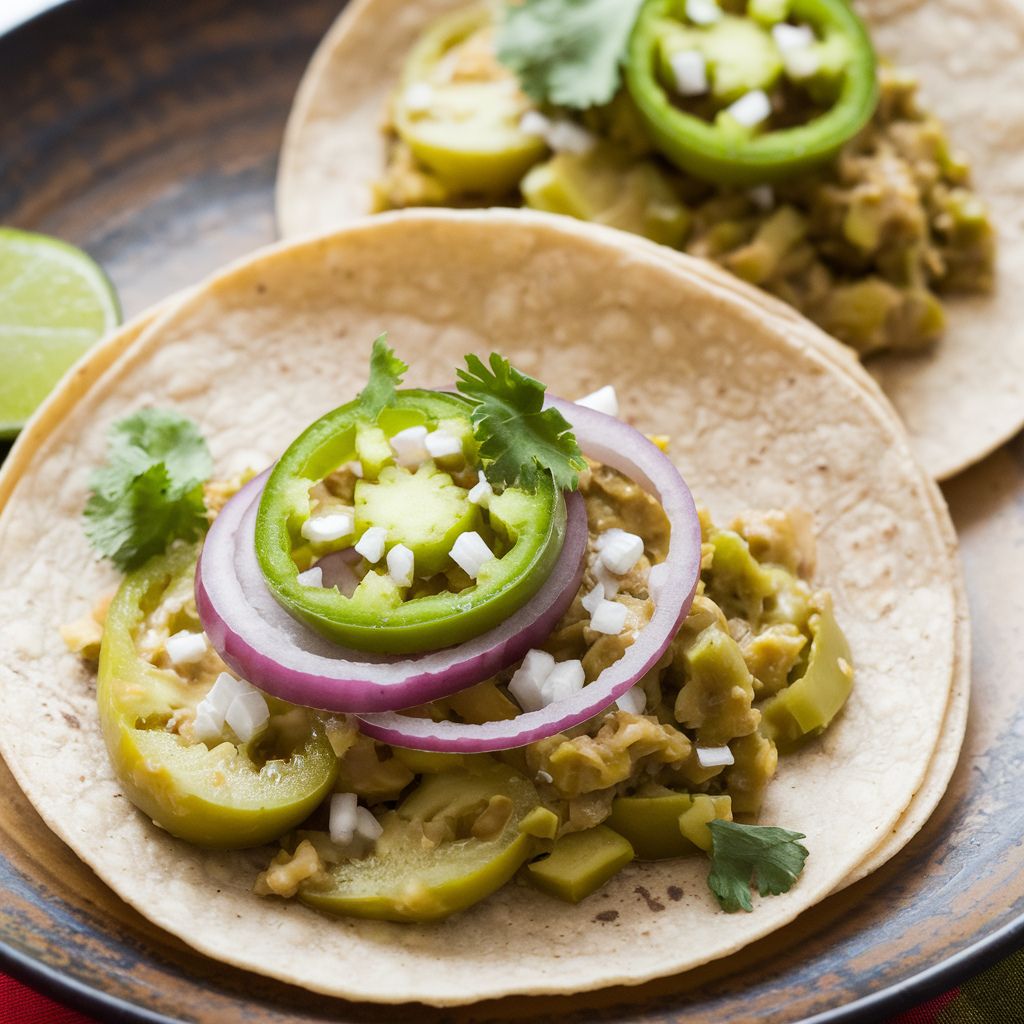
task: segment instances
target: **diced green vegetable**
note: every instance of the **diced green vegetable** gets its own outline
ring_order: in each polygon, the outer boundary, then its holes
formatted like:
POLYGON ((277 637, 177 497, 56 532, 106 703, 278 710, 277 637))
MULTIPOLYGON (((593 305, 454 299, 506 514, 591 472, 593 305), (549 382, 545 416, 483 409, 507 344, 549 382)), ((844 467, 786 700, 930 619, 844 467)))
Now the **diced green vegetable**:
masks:
POLYGON ((733 531, 719 530, 712 536, 713 558, 710 570, 705 571, 708 594, 722 609, 726 617, 742 617, 754 623, 758 622, 762 614, 765 600, 774 593, 775 587, 771 573, 754 559, 745 540, 733 531))
POLYGON ((707 833, 706 822, 716 818, 731 819, 730 800, 728 796, 666 792, 662 795, 619 797, 614 800, 607 825, 630 841, 638 859, 653 860, 681 856, 694 852, 697 848, 710 849, 710 837, 707 833))
POLYGON ((682 655, 686 670, 686 681, 676 697, 675 718, 689 728, 696 729, 699 744, 711 747, 727 744, 733 738, 753 731, 757 723, 756 712, 752 711, 753 681, 737 643, 718 623, 704 629, 682 655))
POLYGON ((526 834, 542 839, 554 839, 557 834, 560 822, 558 815, 549 809, 544 807, 538 806, 525 817, 520 824, 520 830, 526 834))
POLYGON ((853 678, 852 658, 848 642, 836 621, 829 598, 825 599, 817 613, 811 617, 810 626, 813 638, 807 670, 804 675, 767 702, 762 710, 762 730, 784 752, 826 728, 845 703, 851 690, 853 678))
POLYGON ((521 189, 526 205, 548 212, 558 213, 618 228, 673 247, 681 247, 690 226, 689 212, 653 161, 636 161, 621 157, 611 146, 598 146, 586 154, 560 153, 545 163, 535 166, 522 181, 521 189))
POLYGON ((567 902, 577 903, 594 892, 634 858, 634 851, 626 839, 609 828, 600 825, 585 831, 567 834, 556 842, 551 854, 528 865, 527 870, 531 881, 540 889, 567 902))

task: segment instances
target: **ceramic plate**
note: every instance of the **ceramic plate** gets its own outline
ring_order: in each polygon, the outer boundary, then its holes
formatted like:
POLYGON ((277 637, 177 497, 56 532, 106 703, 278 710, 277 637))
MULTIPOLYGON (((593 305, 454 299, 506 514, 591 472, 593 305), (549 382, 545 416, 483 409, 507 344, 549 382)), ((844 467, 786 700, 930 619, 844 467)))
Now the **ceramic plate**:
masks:
MULTIPOLYGON (((50 833, 0 764, 0 968, 104 1020, 267 1024, 288 1022, 477 1022, 515 1019, 710 1024, 874 1021, 947 988, 1024 942, 1024 865, 1019 844, 1024 822, 1024 689, 1020 685, 1024 641, 1024 439, 1020 438, 944 487, 962 539, 975 630, 974 689, 965 749, 949 792, 930 822, 902 854, 876 874, 823 903, 791 926, 720 964, 645 986, 557 999, 514 999, 451 1010, 360 1005, 330 1000, 208 961, 147 923, 110 892, 50 833)), ((166 4, 75 0, 0 39, 0 154, 0 222, 53 233, 85 247, 111 272, 129 316, 274 236, 272 192, 280 136, 295 87, 314 46, 340 8, 339 0, 181 0, 166 4)))

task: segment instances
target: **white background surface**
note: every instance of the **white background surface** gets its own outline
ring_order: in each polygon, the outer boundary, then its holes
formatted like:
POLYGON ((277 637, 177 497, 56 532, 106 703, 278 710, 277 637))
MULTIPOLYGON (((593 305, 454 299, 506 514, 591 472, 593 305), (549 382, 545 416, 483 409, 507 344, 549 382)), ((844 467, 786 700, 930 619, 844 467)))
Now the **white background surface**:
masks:
POLYGON ((56 4, 57 0, 0 0, 0 33, 25 20, 37 13, 56 4))

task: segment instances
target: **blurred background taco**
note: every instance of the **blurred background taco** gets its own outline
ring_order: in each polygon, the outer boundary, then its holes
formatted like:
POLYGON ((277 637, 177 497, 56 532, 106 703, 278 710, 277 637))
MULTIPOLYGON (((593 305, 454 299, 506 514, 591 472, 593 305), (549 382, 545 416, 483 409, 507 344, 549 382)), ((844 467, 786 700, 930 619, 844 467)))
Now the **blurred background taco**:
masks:
POLYGON ((803 313, 866 360, 907 425, 919 456, 936 478, 945 479, 985 455, 1018 430, 1023 420, 1024 350, 1019 342, 1020 301, 1011 283, 1022 257, 1019 178, 1007 138, 1024 125, 1018 62, 992 60, 1022 28, 1020 7, 1006 0, 980 18, 953 0, 925 8, 864 2, 853 13, 844 0, 575 4, 554 0, 469 5, 443 0, 409 6, 387 0, 364 0, 347 8, 319 47, 298 93, 286 135, 278 183, 278 226, 285 236, 318 230, 370 212, 412 206, 523 205, 610 225, 715 262, 803 313))

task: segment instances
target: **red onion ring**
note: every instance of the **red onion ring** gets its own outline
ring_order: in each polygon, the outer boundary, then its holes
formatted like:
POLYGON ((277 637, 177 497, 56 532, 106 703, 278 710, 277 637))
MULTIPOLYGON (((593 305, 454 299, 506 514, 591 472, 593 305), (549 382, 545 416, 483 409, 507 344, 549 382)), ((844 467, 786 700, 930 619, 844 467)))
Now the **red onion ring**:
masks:
POLYGON ((524 713, 514 719, 475 725, 410 717, 394 713, 360 716, 362 731, 379 740, 401 747, 447 752, 477 753, 523 746, 578 725, 607 709, 656 665, 678 631, 692 603, 700 573, 701 533, 696 509, 690 490, 672 462, 639 431, 611 416, 549 396, 546 404, 560 410, 572 425, 584 454, 620 471, 659 499, 671 524, 669 550, 661 574, 664 578, 652 618, 623 656, 580 691, 539 711, 524 713))
POLYGON ((248 483, 228 501, 209 530, 197 567, 195 593, 200 620, 213 647, 234 671, 264 692, 296 704, 333 712, 378 712, 416 706, 472 686, 521 659, 529 649, 543 642, 573 601, 581 583, 588 533, 586 510, 580 494, 566 494, 567 518, 565 542, 554 569, 535 596, 497 627, 461 645, 414 657, 392 657, 351 650, 332 644, 286 613, 268 590, 255 554, 254 524, 268 470, 248 483))

